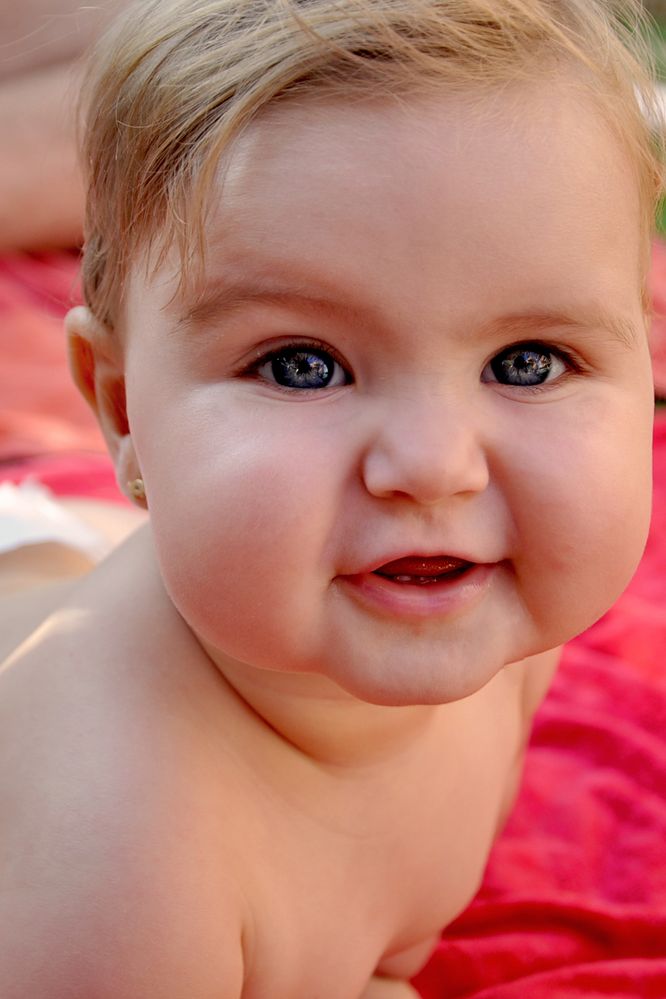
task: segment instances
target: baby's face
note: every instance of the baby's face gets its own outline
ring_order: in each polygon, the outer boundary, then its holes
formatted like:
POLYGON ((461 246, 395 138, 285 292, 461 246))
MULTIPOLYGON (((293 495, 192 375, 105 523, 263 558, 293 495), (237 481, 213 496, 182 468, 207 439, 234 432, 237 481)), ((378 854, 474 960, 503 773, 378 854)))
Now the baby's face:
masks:
POLYGON ((177 279, 167 268, 149 280, 134 274, 128 303, 126 373, 129 421, 147 493, 163 576, 174 603, 222 669, 231 660, 256 667, 323 674, 360 698, 377 703, 435 703, 461 698, 480 688, 505 664, 561 643, 600 617, 624 588, 640 559, 649 520, 652 387, 640 291, 638 209, 635 181, 616 141, 580 95, 561 96, 549 80, 547 93, 505 94, 483 118, 460 99, 283 105, 253 125, 233 150, 209 235, 207 283, 198 300, 172 299, 177 279))

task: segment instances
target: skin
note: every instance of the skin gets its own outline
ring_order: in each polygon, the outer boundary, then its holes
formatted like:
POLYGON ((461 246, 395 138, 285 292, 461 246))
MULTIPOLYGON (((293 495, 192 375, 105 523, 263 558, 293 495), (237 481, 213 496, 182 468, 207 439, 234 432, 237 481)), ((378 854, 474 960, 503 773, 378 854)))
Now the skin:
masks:
MULTIPOLYGON (((150 276, 137 265, 116 331, 105 330, 85 309, 72 312, 68 325, 75 378, 100 417, 122 484, 142 474, 152 523, 91 576, 49 624, 10 659, 0 726, 26 753, 21 787, 27 786, 34 751, 13 720, 25 716, 28 681, 46 660, 60 664, 43 681, 59 708, 49 720, 61 755, 92 710, 96 720, 83 757, 96 777, 95 845, 82 837, 83 869, 132 887, 136 906, 129 912, 107 887, 94 915, 124 961, 123 996, 151 967, 156 995, 175 995, 189 955, 235 998, 318 996, 322 999, 397 999, 427 956, 439 930, 465 906, 479 883, 489 848, 513 801, 531 719, 555 668, 560 644, 598 618, 626 586, 642 553, 649 519, 652 388, 641 300, 639 216, 634 177, 616 142, 578 91, 549 85, 501 95, 483 116, 463 98, 289 105, 269 110, 245 133, 226 162, 217 211, 210 222, 207 282, 190 301, 175 296, 175 263, 150 276), (411 596, 410 613, 389 611, 358 594, 359 572, 409 553, 461 555, 489 566, 484 582, 452 611, 426 612, 427 596, 411 596), (306 391, 276 386, 267 352, 313 342, 341 363, 330 386, 306 391), (491 364, 514 345, 538 342, 552 368, 540 389, 500 383, 491 364), (261 300, 231 302, 231 285, 241 277, 262 288, 261 300), (161 857, 157 879, 145 867, 145 843, 161 857), (191 858, 206 856, 205 884, 191 858), (108 862, 125 843, 121 866, 108 862), (76 692, 63 708, 61 689, 76 692)), ((67 793, 87 816, 90 797, 86 774, 67 793)), ((58 912, 81 945, 82 918, 58 912)), ((101 890, 84 878, 79 909, 101 890)), ((188 995, 199 971, 187 972, 188 995)))
POLYGON ((599 121, 584 117, 566 91, 559 98, 545 148, 538 100, 519 119, 512 106, 476 120, 465 103, 423 103, 414 124, 411 110, 392 104, 278 110, 244 136, 230 161, 217 216, 211 225, 207 295, 239 278, 330 299, 330 307, 252 302, 226 309, 174 300, 174 277, 168 270, 147 283, 136 274, 128 300, 122 361, 132 434, 121 442, 145 480, 161 571, 171 597, 224 675, 248 688, 329 696, 339 688, 370 704, 437 704, 473 694, 507 663, 559 645, 600 616, 625 587, 643 547, 649 517, 652 390, 638 279, 637 199, 625 165, 599 121), (460 555, 494 567, 486 596, 459 616, 402 621, 367 612, 347 580, 363 568, 410 552, 460 555), (342 359, 351 383, 309 393, 285 391, 251 370, 271 347, 314 339, 342 359), (540 339, 576 359, 538 391, 486 381, 488 362, 511 343, 540 339), (602 311, 629 330, 630 347, 592 316, 602 311), (621 208, 610 211, 607 188, 622 189, 621 208), (540 318, 555 313, 572 317, 569 326, 540 318), (188 516, 195 494, 198 517, 188 516))
POLYGON ((81 242, 84 204, 83 184, 79 169, 76 130, 76 96, 80 89, 83 72, 83 54, 110 20, 127 5, 123 0, 109 0, 85 6, 77 0, 27 0, 19 5, 7 3, 0 5, 0 36, 2 47, 0 66, 0 132, 3 137, 3 153, 0 159, 0 250, 5 251, 75 246, 81 242))

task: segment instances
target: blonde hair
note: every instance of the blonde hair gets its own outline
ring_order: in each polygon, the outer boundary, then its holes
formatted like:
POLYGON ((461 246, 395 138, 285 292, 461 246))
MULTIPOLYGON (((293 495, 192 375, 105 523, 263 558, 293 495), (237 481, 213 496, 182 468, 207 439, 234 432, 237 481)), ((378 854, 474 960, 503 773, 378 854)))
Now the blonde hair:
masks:
POLYGON ((202 263, 207 202, 221 155, 261 109, 274 100, 323 93, 346 97, 359 92, 400 95, 439 90, 486 93, 514 81, 542 79, 547 66, 578 65, 592 95, 627 148, 636 169, 647 247, 661 184, 659 142, 655 142, 653 89, 642 29, 644 16, 638 0, 142 0, 121 18, 93 52, 84 89, 84 160, 88 189, 83 275, 84 294, 95 315, 112 324, 123 294, 130 265, 143 250, 159 261, 174 243, 180 252, 182 283, 202 263))

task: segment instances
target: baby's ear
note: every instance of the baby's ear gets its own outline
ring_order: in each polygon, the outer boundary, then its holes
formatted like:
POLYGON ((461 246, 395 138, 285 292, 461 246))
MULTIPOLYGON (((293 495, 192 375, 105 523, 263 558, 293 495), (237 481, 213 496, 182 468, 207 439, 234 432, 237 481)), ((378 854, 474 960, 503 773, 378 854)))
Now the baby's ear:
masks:
POLYGON ((126 484, 140 474, 131 438, 126 409, 124 358, 123 346, 118 335, 114 330, 97 320, 91 311, 82 305, 68 312, 65 322, 70 369, 75 383, 96 416, 115 465, 117 478, 121 489, 126 490, 126 484))

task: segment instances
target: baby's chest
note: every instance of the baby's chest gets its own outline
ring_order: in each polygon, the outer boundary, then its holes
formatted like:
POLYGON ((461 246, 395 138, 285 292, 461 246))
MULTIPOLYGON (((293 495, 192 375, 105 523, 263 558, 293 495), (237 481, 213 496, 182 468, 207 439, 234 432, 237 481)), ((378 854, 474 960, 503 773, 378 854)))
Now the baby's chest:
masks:
POLYGON ((444 755, 422 771, 396 773, 394 782, 344 801, 332 792, 328 810, 323 806, 301 815, 276 803, 272 817, 254 844, 262 877, 253 879, 255 952, 262 957, 250 970, 244 999, 314 997, 321 999, 358 999, 364 982, 376 971, 407 978, 416 973, 438 933, 466 906, 477 890, 496 830, 506 787, 511 782, 517 744, 509 738, 491 754, 461 746, 455 757, 444 755))

